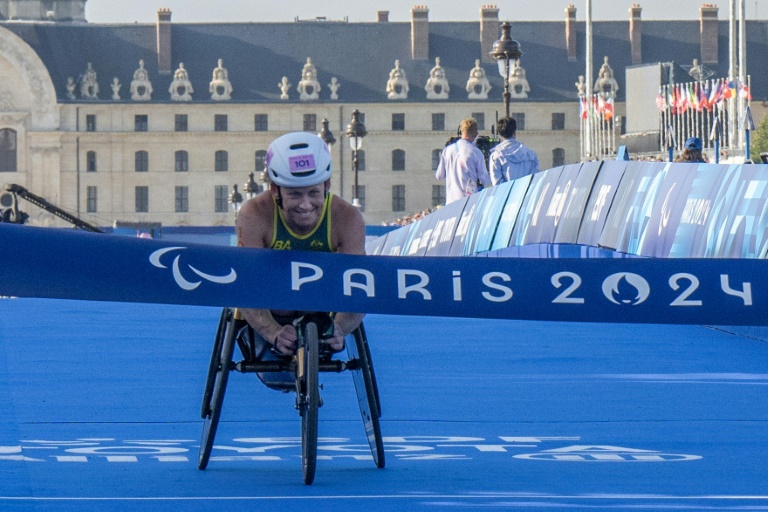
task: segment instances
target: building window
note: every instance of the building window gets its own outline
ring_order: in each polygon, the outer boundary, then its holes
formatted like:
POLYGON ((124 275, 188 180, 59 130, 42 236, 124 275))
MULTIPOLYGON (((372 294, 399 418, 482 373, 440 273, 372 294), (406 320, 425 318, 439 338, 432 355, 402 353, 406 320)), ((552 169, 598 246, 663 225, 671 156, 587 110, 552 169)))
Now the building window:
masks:
POLYGON ((392 131, 405 131, 405 113, 392 113, 392 131))
POLYGON ((405 151, 400 149, 392 150, 392 171, 404 171, 406 167, 405 162, 405 151))
POLYGON ((218 132, 224 131, 228 131, 228 116, 223 114, 215 114, 214 119, 214 130, 218 132))
POLYGON ((149 186, 135 186, 135 211, 138 213, 144 213, 149 212, 149 186))
POLYGON ((149 168, 148 161, 148 152, 143 150, 135 152, 135 172, 148 172, 149 168))
POLYGON ((188 199, 188 186, 175 186, 175 213, 183 213, 188 212, 189 208, 188 199))
POLYGON ((315 114, 304 114, 303 119, 303 131, 313 132, 317 131, 317 127, 316 116, 315 114))
POLYGON ((87 186, 87 213, 97 213, 97 186, 87 186))
POLYGON ((144 132, 148 131, 148 115, 135 115, 135 132, 144 132))
MULTIPOLYGON (((366 205, 365 198, 366 197, 365 190, 365 185, 358 185, 357 190, 357 195, 360 205, 359 209, 363 212, 365 211, 365 203, 366 205)), ((354 185, 352 185, 352 194, 354 198, 354 185)))
POLYGON ((11 129, 0 129, 0 172, 17 172, 17 138, 16 131, 11 129))
POLYGON ((224 172, 228 171, 228 151, 220 150, 215 152, 215 172, 224 172))
POLYGON ((565 150, 561 148, 556 148, 552 150, 552 166, 554 167, 561 166, 565 165, 565 150))
POLYGON ((512 113, 510 117, 512 117, 516 122, 516 131, 521 131, 525 130, 525 114, 523 113, 512 113))
POLYGON ((86 168, 87 172, 97 172, 97 166, 96 151, 88 151, 86 155, 86 168))
POLYGON ((366 169, 366 159, 365 150, 362 150, 362 149, 357 151, 358 167, 358 171, 365 171, 366 169))
POLYGON ((175 172, 188 172, 189 162, 188 152, 184 150, 180 150, 175 152, 175 172))
POLYGON ((552 113, 552 130, 565 130, 565 113, 552 113))
POLYGON ((86 115, 86 131, 91 132, 95 132, 97 124, 96 123, 96 115, 91 114, 87 114, 89 115, 86 115))
POLYGON ((432 171, 436 171, 439 165, 441 157, 442 151, 442 149, 436 149, 432 150, 432 171))
POLYGON ((255 114, 254 119, 255 131, 268 131, 268 114, 255 114))
POLYGON ((393 185, 392 188, 392 212, 400 212, 405 211, 405 185, 393 185))
POLYGON ((432 131, 445 131, 445 113, 432 113, 432 131))
POLYGON ((180 132, 184 132, 188 131, 188 114, 175 114, 175 131, 180 132))
POLYGON ((215 200, 214 211, 217 213, 228 213, 228 203, 229 187, 225 185, 216 185, 215 188, 215 200))
POLYGON ((266 167, 266 158, 267 154, 265 150, 260 150, 255 152, 255 172, 260 173, 264 171, 266 167))
POLYGON ((485 130, 485 114, 480 112, 476 112, 471 114, 471 117, 474 118, 477 123, 479 132, 480 131, 485 130))
POLYGON ((432 206, 434 207, 445 204, 446 200, 445 185, 432 185, 432 206))

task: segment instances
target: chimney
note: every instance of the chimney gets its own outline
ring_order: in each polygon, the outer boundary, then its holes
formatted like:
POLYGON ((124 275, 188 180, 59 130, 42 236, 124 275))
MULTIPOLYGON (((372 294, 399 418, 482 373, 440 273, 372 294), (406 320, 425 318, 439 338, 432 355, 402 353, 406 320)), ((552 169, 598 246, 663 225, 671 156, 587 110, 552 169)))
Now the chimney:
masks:
POLYGON ((500 32, 499 15, 499 8, 495 5, 486 4, 481 7, 480 12, 480 27, 481 59, 482 62, 494 62, 493 58, 490 54, 493 48, 493 44, 499 37, 500 32))
POLYGON ((428 9, 426 5, 416 5, 411 9, 412 18, 411 23, 412 60, 429 60, 429 32, 428 9))
POLYGON ((377 21, 380 22, 388 22, 389 20, 389 11, 388 11, 380 10, 382 11, 377 11, 377 21))
POLYGON ((171 10, 167 8, 160 8, 157 12, 157 48, 158 74, 171 74, 172 69, 171 52, 171 10))
POLYGON ((702 64, 718 64, 718 37, 719 33, 718 26, 718 7, 713 4, 703 4, 700 10, 700 48, 702 64))
POLYGON ((569 4, 565 9, 566 17, 565 25, 566 33, 566 37, 567 57, 569 62, 573 62, 577 61, 576 32, 576 8, 573 4, 569 4))
POLYGON ((642 9, 639 4, 634 4, 629 8, 630 16, 630 26, 629 24, 630 35, 629 33, 631 48, 631 61, 633 65, 642 64, 642 24, 641 15, 642 9))

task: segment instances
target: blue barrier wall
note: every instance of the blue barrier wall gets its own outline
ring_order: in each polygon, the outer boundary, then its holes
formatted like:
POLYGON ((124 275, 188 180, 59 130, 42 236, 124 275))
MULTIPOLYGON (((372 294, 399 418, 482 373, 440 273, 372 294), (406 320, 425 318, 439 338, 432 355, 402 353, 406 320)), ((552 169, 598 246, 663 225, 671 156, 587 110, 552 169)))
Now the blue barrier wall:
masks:
POLYGON ((372 254, 445 256, 474 255, 514 257, 565 257, 764 258, 768 252, 768 165, 729 165, 610 161, 568 165, 551 169, 485 190, 439 209, 417 222, 390 232, 370 242, 367 251, 372 254))

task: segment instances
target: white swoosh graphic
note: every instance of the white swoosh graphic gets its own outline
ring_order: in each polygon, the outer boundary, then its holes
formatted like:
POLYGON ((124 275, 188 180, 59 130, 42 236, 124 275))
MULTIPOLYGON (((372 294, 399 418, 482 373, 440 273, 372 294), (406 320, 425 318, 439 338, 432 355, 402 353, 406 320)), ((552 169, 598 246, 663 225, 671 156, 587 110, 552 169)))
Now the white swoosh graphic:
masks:
POLYGON ((181 274, 179 268, 179 263, 180 255, 177 255, 174 260, 173 267, 173 275, 175 280, 180 287, 186 291, 190 291, 196 289, 201 283, 201 281, 195 282, 194 283, 186 280, 181 274))
POLYGON ((191 270, 199 276, 211 282, 218 284, 229 284, 235 281, 237 277, 235 270, 231 268, 231 270, 229 274, 225 276, 216 276, 212 275, 202 272, 190 265, 188 266, 191 270))
POLYGON ((166 247, 168 248, 159 249, 151 254, 149 258, 150 263, 154 266, 161 268, 168 268, 160 262, 161 257, 168 252, 179 249, 187 249, 184 247, 166 247))

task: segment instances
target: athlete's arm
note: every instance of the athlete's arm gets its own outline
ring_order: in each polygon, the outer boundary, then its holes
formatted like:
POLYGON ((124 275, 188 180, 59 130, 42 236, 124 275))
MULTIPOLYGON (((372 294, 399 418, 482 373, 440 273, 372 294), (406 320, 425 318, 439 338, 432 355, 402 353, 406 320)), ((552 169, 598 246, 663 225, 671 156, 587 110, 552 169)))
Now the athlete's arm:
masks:
MULTIPOLYGON (((336 252, 345 254, 360 255, 365 255, 365 226, 363 217, 359 209, 344 201, 334 197, 331 207, 331 235, 335 242, 336 252)), ((335 315, 334 337, 327 341, 334 350, 341 350, 344 345, 343 338, 355 330, 360 324, 365 315, 361 313, 342 312, 335 315)))

